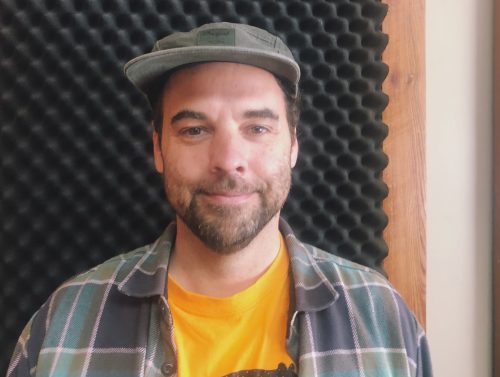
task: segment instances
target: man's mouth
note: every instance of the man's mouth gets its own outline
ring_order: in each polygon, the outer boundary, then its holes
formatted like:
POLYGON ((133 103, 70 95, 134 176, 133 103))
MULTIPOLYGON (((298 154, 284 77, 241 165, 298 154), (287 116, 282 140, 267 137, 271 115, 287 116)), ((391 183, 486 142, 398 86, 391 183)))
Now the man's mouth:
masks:
POLYGON ((205 192, 201 194, 205 199, 212 203, 217 204, 241 204, 249 200, 254 194, 253 192, 246 192, 224 191, 218 191, 214 192, 205 192))

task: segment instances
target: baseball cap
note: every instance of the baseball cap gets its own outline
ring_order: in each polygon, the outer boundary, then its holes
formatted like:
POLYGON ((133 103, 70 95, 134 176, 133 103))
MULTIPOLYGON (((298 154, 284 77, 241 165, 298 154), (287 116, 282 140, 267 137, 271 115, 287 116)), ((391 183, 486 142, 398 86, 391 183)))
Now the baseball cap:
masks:
POLYGON ((262 29, 250 25, 222 22, 206 24, 187 32, 176 32, 157 41, 154 46, 152 52, 141 55, 129 61, 124 68, 125 74, 133 84, 149 98, 151 105, 160 80, 170 71, 187 64, 207 62, 231 62, 252 65, 263 69, 288 80, 293 85, 293 89, 297 94, 300 75, 300 69, 290 50, 280 38, 262 29))

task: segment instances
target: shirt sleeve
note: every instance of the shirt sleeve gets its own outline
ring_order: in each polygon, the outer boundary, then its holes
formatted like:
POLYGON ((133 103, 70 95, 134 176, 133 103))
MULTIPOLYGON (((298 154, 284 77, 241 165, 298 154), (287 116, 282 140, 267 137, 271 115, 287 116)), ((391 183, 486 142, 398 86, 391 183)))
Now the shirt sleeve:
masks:
POLYGON ((24 376, 32 376, 29 369, 31 369, 27 349, 30 336, 30 331, 32 322, 30 321, 26 326, 22 332, 15 347, 7 372, 7 377, 24 376))
POLYGON ((25 327, 22 332, 15 347, 13 354, 11 358, 6 377, 27 377, 35 375, 38 358, 45 335, 46 329, 47 305, 43 305, 40 309, 30 320, 25 327))
POLYGON ((417 377, 433 377, 432 367, 429 349, 427 339, 423 331, 419 337, 417 357, 417 377))

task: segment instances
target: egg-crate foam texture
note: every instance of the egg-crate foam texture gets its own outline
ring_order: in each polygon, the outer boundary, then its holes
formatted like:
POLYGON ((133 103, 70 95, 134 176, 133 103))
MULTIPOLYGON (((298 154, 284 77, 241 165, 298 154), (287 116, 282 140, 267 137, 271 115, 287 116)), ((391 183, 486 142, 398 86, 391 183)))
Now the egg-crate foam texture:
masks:
POLYGON ((226 21, 247 23, 277 34, 288 44, 301 67, 302 114, 299 129, 299 161, 293 172, 293 185, 283 213, 301 240, 383 272, 382 262, 388 252, 382 233, 388 221, 381 204, 388 193, 381 174, 388 161, 381 147, 388 130, 381 117, 389 99, 380 89, 389 69, 381 60, 388 38, 380 29, 388 7, 377 0, 246 1, 188 1, 0 0, 0 111, 2 170, 2 214, 0 275, 2 319, 0 326, 0 374, 6 367, 16 340, 25 323, 56 287, 66 279, 120 253, 153 241, 173 217, 164 195, 161 180, 153 166, 149 120, 151 116, 146 100, 123 75, 123 64, 132 58, 150 50, 156 40, 174 31, 185 31, 208 22, 226 21))

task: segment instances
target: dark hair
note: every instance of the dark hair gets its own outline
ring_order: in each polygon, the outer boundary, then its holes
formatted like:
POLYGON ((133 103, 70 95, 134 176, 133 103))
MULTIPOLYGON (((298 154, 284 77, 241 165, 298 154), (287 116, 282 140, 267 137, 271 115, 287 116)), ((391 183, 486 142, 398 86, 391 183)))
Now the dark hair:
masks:
MULTIPOLYGON (((300 91, 295 92, 295 86, 288 80, 273 74, 278 84, 284 93, 286 110, 287 121, 293 138, 295 136, 295 132, 298 126, 300 115, 300 91)), ((149 90, 148 98, 152 107, 152 124, 155 131, 161 135, 163 122, 163 90, 169 79, 175 72, 186 67, 187 66, 182 66, 167 73, 162 79, 157 81, 159 84, 149 90)))

